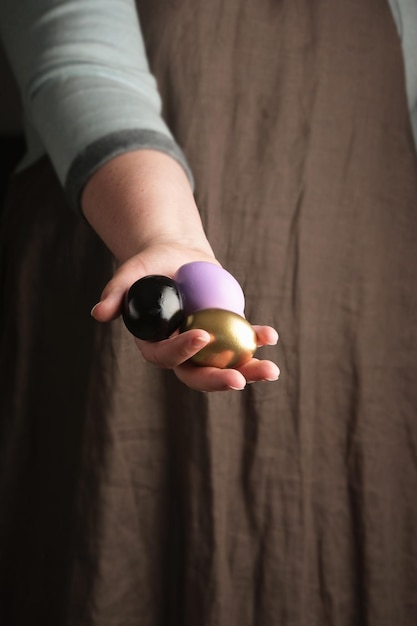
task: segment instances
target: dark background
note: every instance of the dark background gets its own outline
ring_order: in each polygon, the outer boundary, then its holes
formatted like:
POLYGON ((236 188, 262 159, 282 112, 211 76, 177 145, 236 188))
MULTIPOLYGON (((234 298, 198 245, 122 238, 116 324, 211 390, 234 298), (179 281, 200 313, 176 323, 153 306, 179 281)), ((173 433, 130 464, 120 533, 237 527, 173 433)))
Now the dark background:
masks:
POLYGON ((4 52, 0 45, 0 155, 0 204, 3 204, 10 176, 23 155, 25 147, 23 136, 22 111, 18 91, 4 52))

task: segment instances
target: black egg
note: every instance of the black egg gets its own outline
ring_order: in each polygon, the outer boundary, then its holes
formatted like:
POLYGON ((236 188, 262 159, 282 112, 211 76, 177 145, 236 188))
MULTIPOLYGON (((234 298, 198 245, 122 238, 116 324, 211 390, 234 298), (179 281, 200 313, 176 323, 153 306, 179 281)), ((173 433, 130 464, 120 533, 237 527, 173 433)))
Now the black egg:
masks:
POLYGON ((175 282, 167 276, 151 275, 143 278, 135 282, 126 293, 123 306, 123 319, 126 326, 133 335, 143 340, 152 341, 159 341, 168 338, 180 325, 184 316, 181 296, 175 282))

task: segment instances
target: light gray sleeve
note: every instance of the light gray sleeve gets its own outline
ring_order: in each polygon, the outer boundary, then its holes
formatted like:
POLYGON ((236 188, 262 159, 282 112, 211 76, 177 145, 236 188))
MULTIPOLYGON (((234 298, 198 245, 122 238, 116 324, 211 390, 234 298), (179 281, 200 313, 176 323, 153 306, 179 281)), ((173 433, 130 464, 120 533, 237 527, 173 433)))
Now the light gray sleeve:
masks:
POLYGON ((408 102, 411 118, 411 123, 416 146, 417 148, 417 0, 388 0, 396 23, 403 50, 405 76, 408 102))
POLYGON ((103 163, 117 154, 139 148, 154 148, 169 154, 182 164, 188 175, 192 179, 185 157, 173 138, 161 116, 161 104, 155 80, 149 69, 134 0, 1 0, 0 5, 0 29, 2 40, 20 88, 26 117, 39 136, 74 207, 78 207, 81 190, 91 174, 103 163))

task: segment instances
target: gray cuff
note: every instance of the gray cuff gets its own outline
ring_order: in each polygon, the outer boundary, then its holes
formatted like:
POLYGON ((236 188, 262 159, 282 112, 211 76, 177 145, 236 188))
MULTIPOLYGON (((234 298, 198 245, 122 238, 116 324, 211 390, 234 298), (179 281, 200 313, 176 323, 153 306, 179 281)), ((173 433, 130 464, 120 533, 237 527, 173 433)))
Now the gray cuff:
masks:
POLYGON ((190 168, 182 151, 176 143, 164 134, 151 130, 131 130, 127 129, 109 134, 99 139, 88 146, 75 159, 71 165, 65 181, 65 191, 69 204, 76 212, 81 213, 80 200, 83 189, 88 180, 97 169, 112 158, 121 154, 139 149, 154 149, 165 153, 172 157, 183 167, 190 181, 192 187, 194 190, 194 180, 190 168))

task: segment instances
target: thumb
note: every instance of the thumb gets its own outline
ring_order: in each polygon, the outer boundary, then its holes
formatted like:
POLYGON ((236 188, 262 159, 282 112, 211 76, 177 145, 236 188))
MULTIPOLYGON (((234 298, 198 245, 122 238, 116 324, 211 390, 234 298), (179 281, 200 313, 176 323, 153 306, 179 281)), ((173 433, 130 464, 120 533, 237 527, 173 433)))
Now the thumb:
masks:
POLYGON ((91 314, 94 319, 100 322, 107 322, 116 319, 121 314, 122 310, 123 299, 125 294, 134 282, 146 275, 145 267, 141 265, 137 257, 134 263, 126 262, 117 270, 112 278, 105 287, 101 295, 100 300, 91 310, 91 314))
POLYGON ((103 322, 107 322, 116 319, 122 313, 122 303, 124 294, 124 290, 118 290, 114 289, 107 296, 102 296, 99 302, 92 307, 91 311, 91 315, 96 321, 103 322))

